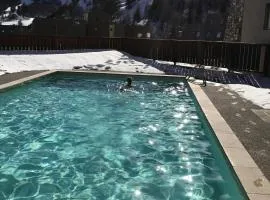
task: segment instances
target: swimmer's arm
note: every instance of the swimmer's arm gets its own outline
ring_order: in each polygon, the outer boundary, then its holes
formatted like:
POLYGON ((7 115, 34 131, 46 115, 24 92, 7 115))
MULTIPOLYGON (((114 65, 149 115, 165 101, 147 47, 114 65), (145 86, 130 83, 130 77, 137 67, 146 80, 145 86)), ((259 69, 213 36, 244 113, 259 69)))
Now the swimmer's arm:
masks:
POLYGON ((123 92, 125 88, 126 87, 122 86, 119 88, 120 92, 123 92))

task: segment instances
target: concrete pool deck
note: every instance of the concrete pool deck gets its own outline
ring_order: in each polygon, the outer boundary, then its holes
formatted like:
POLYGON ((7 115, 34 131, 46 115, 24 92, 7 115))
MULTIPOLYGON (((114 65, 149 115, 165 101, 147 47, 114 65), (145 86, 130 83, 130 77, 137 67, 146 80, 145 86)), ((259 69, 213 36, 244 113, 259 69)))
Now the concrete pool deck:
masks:
POLYGON ((208 87, 201 87, 215 106, 219 112, 248 151, 263 172, 266 177, 270 180, 270 130, 270 110, 264 109, 258 106, 247 100, 240 97, 237 93, 219 86, 214 86, 208 83, 208 87))
MULTIPOLYGON (((206 117, 218 139, 233 168, 239 179, 247 194, 251 200, 270 200, 270 184, 268 180, 262 172, 249 153, 242 144, 234 132, 225 120, 200 86, 194 84, 190 84, 191 87, 206 117)), ((229 112, 231 112, 231 108, 227 108, 229 112)), ((245 120, 249 120, 246 117, 245 120)))
MULTIPOLYGON (((209 86, 202 88, 199 85, 191 84, 190 85, 200 105, 215 133, 222 147, 244 188, 251 200, 270 200, 270 184, 266 177, 270 176, 269 170, 270 162, 269 158, 261 160, 260 156, 256 157, 256 152, 266 148, 262 143, 264 141, 268 141, 269 134, 266 133, 270 126, 270 122, 263 124, 263 120, 258 117, 258 113, 252 115, 248 112, 255 112, 260 108, 253 106, 251 107, 247 104, 240 103, 244 100, 237 96, 239 104, 232 104, 235 102, 236 98, 229 99, 225 94, 230 95, 226 93, 217 93, 216 88, 209 86), (249 122, 249 127, 245 128, 243 126, 244 122, 249 122), (243 115, 242 119, 238 118, 243 115), (254 125, 253 129, 250 125, 254 125), (249 132, 249 136, 247 136, 248 130, 249 132)), ((27 81, 47 75, 57 71, 34 71, 32 72, 24 72, 13 74, 8 74, 0 76, 0 90, 15 86, 27 81)), ((129 74, 132 75, 138 75, 149 76, 149 74, 129 74)), ((265 155, 269 154, 270 150, 266 149, 265 155)), ((124 76, 130 73, 122 73, 124 76)), ((101 74, 102 72, 96 72, 92 72, 101 74)), ((116 75, 120 73, 112 73, 116 75)), ((157 77, 161 75, 153 75, 157 77)), ((68 72, 72 72, 70 69, 68 72)))

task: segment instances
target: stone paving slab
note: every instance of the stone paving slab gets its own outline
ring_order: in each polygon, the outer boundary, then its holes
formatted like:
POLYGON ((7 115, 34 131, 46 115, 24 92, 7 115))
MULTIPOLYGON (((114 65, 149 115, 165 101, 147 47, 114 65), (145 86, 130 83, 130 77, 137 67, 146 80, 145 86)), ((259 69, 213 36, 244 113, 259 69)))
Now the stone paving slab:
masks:
POLYGON ((20 79, 5 83, 0 85, 0 92, 2 92, 6 90, 19 85, 26 82, 42 77, 53 73, 57 71, 51 70, 49 71, 45 71, 29 76, 22 78, 20 78, 20 79))
MULTIPOLYGON (((206 87, 201 87, 204 91, 235 134, 247 150, 248 152, 262 171, 266 178, 270 181, 270 121, 268 121, 267 116, 270 110, 265 110, 249 101, 242 98, 236 93, 232 91, 219 86, 213 86, 209 83, 206 87)), ((228 144, 232 146, 234 144, 228 144)))
POLYGON ((224 119, 220 114, 214 105, 209 99, 201 87, 195 84, 189 84, 194 94, 197 99, 199 104, 207 119, 213 129, 214 133, 217 137, 226 155, 230 162, 242 185, 250 199, 251 200, 255 200, 259 197, 252 195, 263 195, 267 197, 270 193, 270 184, 250 155, 241 143, 233 131, 224 119), (232 140, 229 139, 232 138, 232 140))
POLYGON ((14 81, 18 80, 19 79, 27 77, 38 74, 42 72, 45 72, 43 71, 26 71, 24 72, 12 73, 8 73, 0 76, 0 85, 14 81))
MULTIPOLYGON (((268 123, 270 123, 270 110, 262 109, 251 109, 257 116, 265 122, 268 123)), ((270 99, 269 100, 270 102, 270 99)))

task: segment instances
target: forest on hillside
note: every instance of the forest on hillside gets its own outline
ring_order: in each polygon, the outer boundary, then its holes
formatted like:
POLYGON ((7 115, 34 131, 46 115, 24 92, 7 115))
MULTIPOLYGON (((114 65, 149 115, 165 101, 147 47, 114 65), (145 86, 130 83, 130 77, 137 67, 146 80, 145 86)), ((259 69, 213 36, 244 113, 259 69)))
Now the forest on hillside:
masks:
MULTIPOLYGON (((113 22, 118 23, 139 26, 147 26, 152 27, 155 36, 163 38, 173 37, 177 37, 181 31, 188 28, 191 29, 199 29, 211 21, 212 25, 207 29, 218 29, 222 30, 226 20, 229 3, 230 0, 1 0, 0 4, 0 8, 3 12, 7 7, 11 7, 11 12, 14 12, 14 7, 20 3, 20 9, 16 10, 16 16, 51 18, 77 18, 88 12, 99 10, 111 16, 113 22)), ((5 15, 8 17, 15 15, 5 15)))

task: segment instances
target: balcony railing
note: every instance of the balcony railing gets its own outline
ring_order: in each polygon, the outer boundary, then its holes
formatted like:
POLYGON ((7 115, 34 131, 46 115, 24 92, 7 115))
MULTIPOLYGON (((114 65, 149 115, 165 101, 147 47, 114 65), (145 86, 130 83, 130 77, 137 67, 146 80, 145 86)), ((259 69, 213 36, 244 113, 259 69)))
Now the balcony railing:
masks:
POLYGON ((230 70, 238 71, 257 72, 261 72, 270 75, 270 44, 257 44, 235 43, 223 42, 201 41, 160 40, 129 38, 120 38, 68 37, 42 36, 32 36, 0 36, 0 51, 21 50, 60 50, 83 49, 114 49, 127 52, 133 55, 152 59, 159 60, 178 62, 227 68, 230 70))

